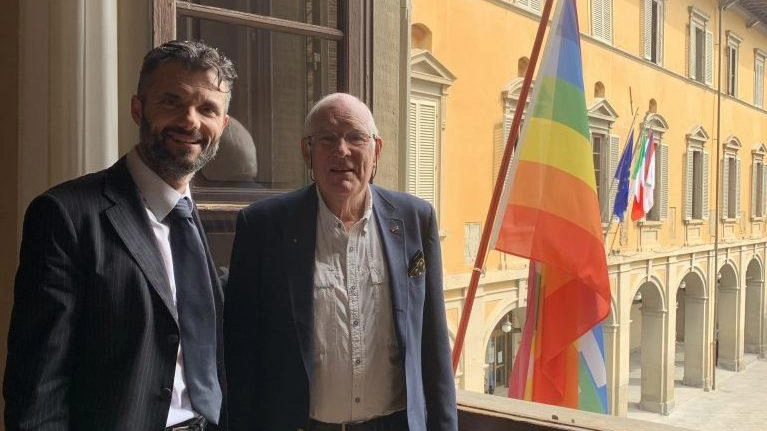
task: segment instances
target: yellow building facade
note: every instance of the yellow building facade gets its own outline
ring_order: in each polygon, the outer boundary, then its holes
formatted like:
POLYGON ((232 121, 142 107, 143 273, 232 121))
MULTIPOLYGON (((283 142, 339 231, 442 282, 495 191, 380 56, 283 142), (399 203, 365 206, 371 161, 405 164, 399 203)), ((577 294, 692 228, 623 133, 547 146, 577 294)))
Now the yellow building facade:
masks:
MULTIPOLYGON (((765 220, 767 195, 767 113, 765 109, 764 68, 767 52, 766 10, 756 2, 721 2, 713 0, 577 0, 586 94, 613 299, 610 316, 604 323, 610 413, 626 416, 630 405, 667 415, 674 408, 674 383, 715 391, 717 368, 741 371, 750 358, 767 352, 767 307, 764 284, 767 241, 765 220), (611 222, 609 215, 615 189, 611 179, 633 123, 636 133, 651 131, 657 145, 655 207, 640 221, 611 222)), ((411 19, 411 65, 407 189, 431 201, 437 210, 441 228, 448 318, 452 336, 456 333, 502 152, 541 15, 543 0, 413 0, 411 19)), ((473 391, 503 393, 524 322, 527 261, 490 251, 481 279, 456 378, 458 386, 473 391)))

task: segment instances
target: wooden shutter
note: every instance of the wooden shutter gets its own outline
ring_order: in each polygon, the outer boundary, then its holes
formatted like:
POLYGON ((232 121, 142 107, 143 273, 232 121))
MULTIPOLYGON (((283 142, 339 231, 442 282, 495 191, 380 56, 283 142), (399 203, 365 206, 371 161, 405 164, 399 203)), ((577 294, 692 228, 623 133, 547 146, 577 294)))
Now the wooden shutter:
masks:
POLYGON ((751 218, 757 217, 757 184, 760 179, 758 177, 757 164, 755 160, 752 164, 751 181, 750 207, 750 214, 751 218))
POLYGON ((713 34, 710 30, 706 30, 705 35, 705 81, 707 85, 712 85, 713 81, 713 34))
POLYGON ((689 52, 688 53, 688 76, 693 79, 697 78, 696 77, 696 58, 697 52, 695 31, 696 27, 691 19, 688 30, 689 43, 687 44, 689 52))
POLYGON ((703 152, 702 169, 702 207, 703 217, 706 221, 708 218, 710 213, 709 208, 709 170, 710 158, 708 152, 703 152))
POLYGON ((764 59, 757 56, 755 63, 755 70, 754 93, 754 104, 758 107, 763 107, 763 86, 764 64, 764 59))
POLYGON ((652 38, 652 0, 643 0, 642 34, 643 52, 644 59, 651 60, 651 50, 652 46, 651 42, 652 38))
POLYGON ((412 99, 411 106, 410 122, 414 123, 415 134, 408 134, 415 139, 409 146, 411 150, 408 157, 408 191, 429 202, 433 207, 437 208, 437 169, 438 105, 436 101, 417 99, 412 99), (412 111, 416 111, 413 119, 412 111))
POLYGON ((657 34, 655 35, 656 39, 656 52, 657 64, 662 64, 664 56, 664 31, 665 3, 662 1, 656 1, 657 13, 657 34))
POLYGON ((762 162, 762 174, 760 179, 759 177, 759 182, 760 180, 762 185, 761 188, 761 217, 765 217, 767 209, 767 169, 762 162))
POLYGON ((617 180, 614 180, 615 173, 620 157, 620 138, 616 135, 611 135, 609 138, 609 151, 608 168, 606 172, 603 171, 603 177, 605 178, 603 190, 604 190, 608 193, 607 208, 602 211, 602 222, 609 222, 612 217, 613 209, 617 192, 617 180), (614 188, 610 186, 614 184, 614 188))
POLYGON ((592 9, 591 13, 592 21, 592 36, 600 39, 604 39, 604 32, 603 9, 604 9, 603 0, 591 0, 592 9))
POLYGON ((612 36, 613 30, 612 25, 613 17, 612 19, 613 4, 612 6, 613 0, 602 0, 602 11, 603 21, 602 25, 603 31, 603 36, 604 40, 612 44, 612 36))
POLYGON ((742 184, 741 177, 741 161, 737 157, 735 162, 736 170, 736 179, 735 190, 736 194, 735 205, 736 205, 735 214, 736 218, 739 218, 741 213, 741 182, 742 184))
POLYGON ((540 13, 542 10, 542 1, 540 0, 529 0, 529 4, 531 9, 536 12, 540 13))
POLYGON ((685 155, 684 197, 684 220, 691 220, 693 216, 693 199, 694 201, 693 192, 694 188, 693 185, 694 181, 693 168, 694 152, 689 148, 685 155))
POLYGON ((406 175, 407 181, 407 192, 416 195, 416 182, 417 170, 416 166, 417 158, 417 123, 418 105, 412 98, 409 104, 408 121, 408 134, 407 157, 406 175))
POLYGON ((669 191, 668 182, 668 145, 660 145, 660 182, 661 180, 660 189, 660 203, 659 220, 666 220, 668 213, 668 195, 669 191))
POLYGON ((729 163, 727 163, 727 156, 721 160, 722 166, 722 189, 721 212, 721 218, 728 218, 729 196, 729 191, 730 187, 729 182, 729 163))

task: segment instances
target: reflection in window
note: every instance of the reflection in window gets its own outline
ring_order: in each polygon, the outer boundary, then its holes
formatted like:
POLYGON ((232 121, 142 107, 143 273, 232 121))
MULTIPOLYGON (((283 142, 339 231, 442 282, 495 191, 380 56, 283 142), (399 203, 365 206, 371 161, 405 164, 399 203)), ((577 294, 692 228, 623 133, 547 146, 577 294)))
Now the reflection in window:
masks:
MULTIPOLYGON (((308 177, 298 146, 302 133, 304 118, 309 108, 324 95, 338 91, 338 41, 276 31, 259 29, 206 19, 179 15, 177 22, 177 38, 197 39, 219 48, 234 62, 239 78, 235 83, 229 113, 235 120, 230 123, 220 149, 219 161, 195 177, 194 186, 198 189, 240 188, 258 192, 295 189, 307 183, 308 177)), ((338 26, 338 0, 307 0, 298 2, 253 1, 242 11, 306 23, 314 23, 334 28, 338 26)), ((204 5, 235 9, 241 2, 230 0, 204 0, 196 2, 204 5)))

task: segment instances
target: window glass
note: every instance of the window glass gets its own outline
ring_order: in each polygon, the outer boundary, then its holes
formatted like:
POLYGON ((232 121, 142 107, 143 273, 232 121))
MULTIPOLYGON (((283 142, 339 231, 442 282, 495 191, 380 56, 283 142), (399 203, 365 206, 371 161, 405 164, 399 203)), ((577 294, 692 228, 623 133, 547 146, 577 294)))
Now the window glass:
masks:
POLYGON ((234 188, 249 189, 253 192, 273 190, 289 190, 307 184, 308 178, 299 150, 304 118, 310 107, 325 94, 338 91, 338 43, 332 41, 229 24, 210 20, 179 16, 177 23, 178 38, 197 39, 222 49, 234 62, 238 75, 234 88, 229 113, 232 120, 222 136, 218 156, 194 177, 194 185, 198 188, 234 188))
POLYGON ((192 3, 244 12, 305 23, 338 28, 338 0, 194 0, 192 3))

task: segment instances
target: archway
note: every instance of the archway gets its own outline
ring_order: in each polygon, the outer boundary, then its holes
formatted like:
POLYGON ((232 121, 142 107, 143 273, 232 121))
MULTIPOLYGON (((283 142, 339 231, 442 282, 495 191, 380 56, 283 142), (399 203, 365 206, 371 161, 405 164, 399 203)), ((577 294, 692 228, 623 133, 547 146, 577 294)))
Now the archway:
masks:
POLYGON ((765 298, 763 272, 761 263, 757 258, 753 258, 748 265, 746 274, 745 323, 744 331, 745 347, 745 352, 761 355, 765 354, 764 334, 765 330, 764 313, 765 298))
POLYGON ((706 321, 707 296, 703 278, 698 272, 690 272, 684 276, 679 285, 676 296, 676 340, 675 365, 676 369, 675 380, 685 386, 702 387, 704 383, 704 367, 706 351, 705 335, 706 321))
POLYGON ((486 346, 485 373, 485 393, 508 397, 508 380, 511 373, 514 360, 518 351, 521 340, 522 325, 524 324, 526 307, 512 309, 498 320, 491 333, 486 346))
POLYGON ((668 362, 668 351, 664 347, 664 343, 667 338, 666 330, 667 324, 667 313, 661 291, 656 283, 649 281, 641 285, 634 297, 631 309, 630 349, 630 382, 635 386, 639 384, 639 390, 632 394, 629 401, 637 405, 640 409, 664 414, 668 413, 669 386, 666 381, 673 362, 668 362))
POLYGON ((740 330, 741 315, 739 306, 740 300, 740 290, 737 277, 737 272, 731 263, 727 263, 720 270, 717 275, 716 317, 714 335, 717 344, 716 355, 716 363, 718 367, 733 371, 739 371, 742 365, 743 353, 743 346, 740 330))

